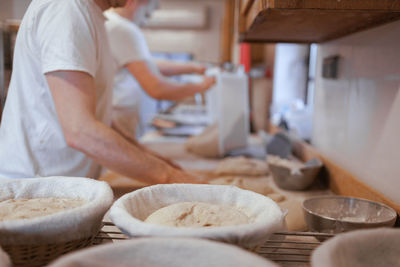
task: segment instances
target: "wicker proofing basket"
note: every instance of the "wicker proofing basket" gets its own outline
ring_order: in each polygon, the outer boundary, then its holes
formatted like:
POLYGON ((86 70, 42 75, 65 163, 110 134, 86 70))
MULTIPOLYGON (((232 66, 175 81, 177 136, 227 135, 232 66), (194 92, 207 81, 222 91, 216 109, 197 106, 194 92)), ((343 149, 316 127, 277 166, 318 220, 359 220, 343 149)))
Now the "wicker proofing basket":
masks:
POLYGON ((251 250, 264 243, 272 233, 283 229, 284 215, 277 204, 269 198, 259 194, 232 186, 214 185, 172 184, 168 185, 157 185, 144 188, 125 195, 116 201, 110 209, 110 217, 117 227, 130 237, 143 237, 147 236, 158 237, 184 237, 203 238, 238 245, 244 248, 251 250), (254 220, 248 224, 231 226, 198 228, 184 227, 171 227, 160 225, 151 224, 143 221, 152 213, 161 208, 176 203, 193 201, 232 206, 245 208, 246 214, 254 220))
POLYGON ((9 255, 14 266, 27 266, 31 267, 42 266, 53 260, 63 254, 90 245, 92 241, 102 226, 102 218, 112 204, 113 196, 112 192, 108 184, 85 178, 61 177, 49 177, 47 178, 40 178, 9 180, 1 183, 0 197, 0 201, 17 198, 61 197, 76 198, 83 198, 89 201, 83 206, 62 212, 26 220, 4 221, 0 223, 0 243, 3 248, 9 255))
POLYGON ((12 245, 4 246, 4 250, 8 253, 12 260, 14 266, 43 266, 62 255, 75 250, 89 246, 92 242, 94 236, 89 236, 91 237, 66 242, 49 244, 37 245, 12 245))

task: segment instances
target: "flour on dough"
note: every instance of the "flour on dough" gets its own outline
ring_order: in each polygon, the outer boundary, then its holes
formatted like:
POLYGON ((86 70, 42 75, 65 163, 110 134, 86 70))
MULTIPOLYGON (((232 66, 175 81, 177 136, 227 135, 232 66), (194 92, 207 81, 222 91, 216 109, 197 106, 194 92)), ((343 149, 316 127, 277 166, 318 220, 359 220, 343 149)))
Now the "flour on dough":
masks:
POLYGON ((230 157, 225 159, 220 162, 215 172, 218 175, 233 175, 264 176, 269 173, 268 167, 264 160, 252 159, 240 156, 241 157, 230 157))
POLYGON ((209 181, 210 184, 219 185, 231 185, 236 186, 242 189, 248 190, 264 195, 266 195, 274 193, 273 189, 268 185, 270 178, 256 177, 233 176, 223 176, 209 181))
POLYGON ((238 208, 225 205, 217 205, 208 203, 196 202, 181 202, 164 207, 152 213, 145 221, 147 223, 178 227, 207 227, 230 226, 250 223, 251 221, 249 217, 242 211, 238 208))
POLYGON ((11 199, 0 202, 0 221, 12 220, 25 219, 29 219, 42 216, 48 215, 67 210, 72 209, 84 205, 87 201, 83 199, 61 198, 44 198, 22 199, 11 199))

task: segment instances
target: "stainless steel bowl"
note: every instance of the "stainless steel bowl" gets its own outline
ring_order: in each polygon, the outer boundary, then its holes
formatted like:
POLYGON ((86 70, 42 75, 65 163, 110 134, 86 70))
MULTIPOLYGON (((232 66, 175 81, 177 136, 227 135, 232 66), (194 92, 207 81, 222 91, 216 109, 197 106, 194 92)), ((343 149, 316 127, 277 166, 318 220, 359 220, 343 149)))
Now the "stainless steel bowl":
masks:
POLYGON ((305 164, 303 168, 300 168, 297 172, 293 173, 291 169, 285 166, 282 166, 278 164, 267 162, 274 181, 280 188, 288 190, 305 190, 312 185, 314 181, 322 167, 322 162, 317 159, 312 159, 305 164))
POLYGON ((397 216, 396 211, 386 205, 376 202, 363 199, 339 196, 323 196, 321 197, 315 197, 308 199, 303 202, 303 209, 306 222, 310 231, 329 233, 338 233, 352 230, 379 227, 390 227, 394 226, 397 216))

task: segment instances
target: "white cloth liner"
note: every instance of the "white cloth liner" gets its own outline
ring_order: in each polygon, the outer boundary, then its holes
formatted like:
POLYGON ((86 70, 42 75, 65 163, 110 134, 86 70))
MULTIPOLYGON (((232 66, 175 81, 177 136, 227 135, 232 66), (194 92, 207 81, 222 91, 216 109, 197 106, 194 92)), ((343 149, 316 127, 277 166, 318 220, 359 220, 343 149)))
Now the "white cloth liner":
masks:
POLYGON ((51 197, 82 198, 90 201, 80 207, 45 216, 28 219, 4 221, 0 222, 0 244, 7 245, 49 244, 77 240, 88 237, 97 233, 101 226, 103 217, 111 205, 113 200, 113 194, 111 188, 106 182, 102 182, 87 178, 65 177, 48 177, 46 178, 34 178, 24 179, 0 180, 0 201, 19 198, 42 198, 51 197))
POLYGON ((269 198, 259 194, 232 186, 216 185, 180 184, 168 184, 166 185, 157 185, 144 188, 125 195, 116 201, 110 209, 110 218, 125 234, 131 237, 148 236, 193 237, 210 239, 239 245, 246 248, 253 248, 266 242, 272 233, 284 229, 284 214, 276 203, 269 198), (171 227, 160 225, 151 224, 143 222, 151 213, 163 207, 176 203, 186 201, 193 201, 242 207, 246 208, 245 213, 254 219, 254 223, 233 226, 202 228, 171 227))
POLYGON ((11 262, 8 256, 1 248, 0 246, 0 267, 11 267, 11 262))
POLYGON ((222 266, 237 267, 247 266, 258 267, 277 267, 277 265, 257 255, 234 246, 207 240, 187 238, 142 238, 126 241, 116 244, 105 245, 83 250, 68 255, 61 258, 48 267, 71 267, 75 266, 88 267, 94 266, 99 267, 117 266, 122 267, 134 266, 147 267, 205 267, 218 267, 222 266))
POLYGON ((319 266, 330 267, 374 267, 378 266, 383 267, 387 266, 388 267, 400 266, 400 229, 388 228, 377 228, 379 229, 358 230, 340 234, 333 238, 332 238, 325 242, 314 251, 312 255, 312 266, 319 267, 319 266))

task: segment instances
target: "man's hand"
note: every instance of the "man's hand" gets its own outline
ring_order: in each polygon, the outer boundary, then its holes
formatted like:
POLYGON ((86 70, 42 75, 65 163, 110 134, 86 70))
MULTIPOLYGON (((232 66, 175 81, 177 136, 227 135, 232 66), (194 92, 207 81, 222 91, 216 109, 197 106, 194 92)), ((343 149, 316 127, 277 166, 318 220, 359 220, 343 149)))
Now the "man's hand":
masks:
POLYGON ((204 75, 207 69, 206 66, 198 64, 193 64, 193 73, 197 74, 204 75))
POLYGON ((200 84, 199 82, 200 89, 199 93, 205 92, 206 91, 212 86, 216 83, 216 78, 211 76, 205 76, 204 74, 203 79, 203 80, 200 84))

